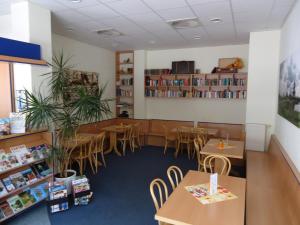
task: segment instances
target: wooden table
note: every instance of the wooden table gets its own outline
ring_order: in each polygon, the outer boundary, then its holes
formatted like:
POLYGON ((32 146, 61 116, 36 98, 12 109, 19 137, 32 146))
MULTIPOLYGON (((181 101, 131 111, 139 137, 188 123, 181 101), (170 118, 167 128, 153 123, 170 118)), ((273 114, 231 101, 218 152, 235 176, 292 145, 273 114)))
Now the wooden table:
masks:
POLYGON ((106 153, 105 154, 112 152, 114 150, 115 153, 119 156, 121 156, 121 153, 119 151, 117 147, 117 134, 124 133, 124 127, 119 125, 111 125, 113 126, 104 127, 102 130, 108 133, 109 133, 110 141, 110 146, 108 150, 104 152, 106 153))
POLYGON ((168 199, 155 215, 156 220, 174 225, 244 225, 245 205, 246 179, 219 175, 218 181, 220 185, 226 188, 239 198, 206 205, 201 204, 196 198, 186 191, 185 186, 207 183, 209 182, 209 174, 196 171, 189 171, 178 186, 173 192, 168 199))
POLYGON ((221 155, 229 158, 242 159, 244 158, 244 142, 242 141, 237 141, 229 140, 228 142, 228 146, 226 146, 226 140, 224 140, 225 144, 224 142, 225 145, 223 149, 218 148, 219 139, 210 139, 207 143, 203 148, 200 153, 204 155, 210 155, 214 154, 217 155, 221 155))

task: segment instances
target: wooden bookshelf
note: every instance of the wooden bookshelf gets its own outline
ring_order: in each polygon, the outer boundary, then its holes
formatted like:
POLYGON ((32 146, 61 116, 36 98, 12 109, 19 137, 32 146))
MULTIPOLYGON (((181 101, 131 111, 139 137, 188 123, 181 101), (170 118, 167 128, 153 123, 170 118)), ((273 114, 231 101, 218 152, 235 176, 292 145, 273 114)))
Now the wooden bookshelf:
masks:
POLYGON ((129 118, 133 118, 134 112, 134 52, 132 51, 120 51, 116 52, 116 116, 119 117, 119 116, 122 112, 123 111, 127 111, 129 115, 129 118))
POLYGON ((247 95, 247 73, 229 73, 207 74, 159 74, 151 75, 146 69, 145 74, 145 97, 158 98, 195 98, 218 99, 246 99, 247 95))
MULTIPOLYGON (((35 131, 27 132, 23 134, 9 135, 5 136, 1 136, 0 143, 0 149, 4 150, 5 152, 9 153, 11 147, 25 144, 27 148, 44 144, 51 145, 52 143, 52 134, 44 130, 40 131, 35 131)), ((13 196, 18 195, 23 192, 27 189, 37 186, 42 183, 47 181, 49 182, 53 180, 53 174, 50 174, 44 177, 37 177, 37 180, 23 186, 15 189, 0 197, 0 203, 5 202, 9 198, 13 196)), ((32 165, 47 160, 45 159, 38 159, 40 160, 35 160, 29 163, 13 167, 6 170, 0 172, 0 178, 1 180, 13 174, 29 169, 32 165)), ((12 215, 1 220, 0 221, 1 223, 15 216, 37 204, 43 200, 41 200, 27 207, 22 208, 19 212, 15 213, 12 215)))

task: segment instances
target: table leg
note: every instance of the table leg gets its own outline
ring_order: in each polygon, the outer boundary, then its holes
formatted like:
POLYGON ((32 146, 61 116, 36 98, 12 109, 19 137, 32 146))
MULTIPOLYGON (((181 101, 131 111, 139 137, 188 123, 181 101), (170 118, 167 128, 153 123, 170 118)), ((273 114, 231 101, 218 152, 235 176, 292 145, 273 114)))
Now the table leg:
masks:
POLYGON ((109 149, 104 152, 106 154, 111 153, 114 147, 115 139, 114 141, 115 137, 114 132, 109 132, 110 140, 110 142, 109 149))
POLYGON ((121 154, 118 150, 117 145, 117 133, 116 132, 112 132, 113 136, 112 134, 113 146, 113 148, 115 152, 118 156, 121 156, 121 154))

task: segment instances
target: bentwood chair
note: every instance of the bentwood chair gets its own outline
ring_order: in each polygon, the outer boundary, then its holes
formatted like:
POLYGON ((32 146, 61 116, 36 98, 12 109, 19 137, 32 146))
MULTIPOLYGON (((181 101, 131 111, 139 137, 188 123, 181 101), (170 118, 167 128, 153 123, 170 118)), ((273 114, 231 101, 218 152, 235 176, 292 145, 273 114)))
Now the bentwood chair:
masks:
POLYGON ((75 139, 75 140, 69 142, 73 142, 73 143, 69 145, 74 147, 71 147, 71 151, 69 153, 69 160, 70 162, 74 162, 74 161, 78 164, 80 173, 81 176, 83 173, 83 171, 86 165, 86 161, 88 160, 90 165, 93 172, 94 173, 95 173, 91 156, 92 152, 92 139, 87 137, 83 137, 77 136, 75 139))
POLYGON ((194 146, 197 160, 198 166, 198 171, 204 171, 204 160, 202 154, 201 156, 201 152, 203 147, 203 141, 201 137, 199 137, 194 139, 194 146))
POLYGON ((165 143, 164 148, 164 154, 166 154, 168 147, 169 143, 171 142, 175 142, 176 148, 177 150, 177 140, 175 135, 170 134, 168 127, 166 125, 162 125, 164 130, 165 143))
POLYGON ((174 190, 178 185, 183 178, 183 174, 180 168, 176 166, 170 166, 167 171, 167 175, 172 187, 173 191, 174 191, 174 190), (174 176, 174 180, 173 178, 174 176))
MULTIPOLYGON (((158 211, 160 207, 161 208, 163 204, 168 198, 169 194, 168 195, 168 190, 165 182, 161 179, 157 178, 152 181, 150 185, 150 192, 156 211, 158 211), (156 194, 159 194, 157 199, 156 194), (155 187, 158 190, 156 191, 155 192, 155 187)), ((161 225, 168 225, 167 223, 163 223, 159 221, 158 224, 161 225)))
POLYGON ((131 149, 134 153, 134 150, 136 147, 140 149, 141 149, 140 132, 140 125, 141 124, 138 123, 134 124, 132 128, 132 132, 130 144, 131 149))
POLYGON ((132 129, 132 125, 126 125, 121 128, 121 129, 125 130, 124 131, 121 135, 117 136, 117 141, 119 141, 121 143, 123 151, 123 155, 125 156, 126 149, 127 145, 129 145, 131 149, 131 151, 133 151, 132 148, 131 143, 130 145, 131 141, 132 129))
POLYGON ((99 162, 98 159, 98 154, 100 154, 102 159, 102 164, 103 162, 104 167, 106 167, 106 164, 104 156, 104 146, 105 136, 105 132, 102 132, 96 136, 93 142, 93 145, 91 157, 93 157, 94 164, 95 166, 96 172, 97 174, 99 162))
POLYGON ((190 159, 191 149, 193 142, 192 135, 191 137, 191 132, 190 128, 186 127, 180 127, 182 128, 178 128, 177 133, 178 131, 178 148, 175 155, 177 157, 179 150, 181 151, 184 149, 182 148, 185 144, 187 150, 188 156, 189 160, 190 159))
POLYGON ((207 172, 213 173, 217 173, 220 175, 229 175, 231 168, 231 163, 229 159, 227 157, 219 155, 208 155, 204 160, 204 171, 207 172), (218 166, 216 165, 217 163, 221 165, 218 166))

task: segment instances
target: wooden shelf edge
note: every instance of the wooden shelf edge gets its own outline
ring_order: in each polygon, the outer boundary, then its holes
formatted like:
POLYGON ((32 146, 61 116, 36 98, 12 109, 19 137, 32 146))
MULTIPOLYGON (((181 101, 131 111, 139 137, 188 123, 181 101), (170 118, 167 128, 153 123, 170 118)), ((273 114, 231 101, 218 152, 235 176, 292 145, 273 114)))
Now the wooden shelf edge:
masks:
POLYGON ((48 130, 46 129, 42 129, 40 130, 36 130, 28 131, 24 133, 16 134, 4 135, 0 135, 0 141, 13 138, 16 138, 28 135, 39 133, 48 132, 48 130))
POLYGON ((48 65, 46 61, 44 60, 39 60, 24 58, 18 57, 14 57, 10 56, 0 55, 0 61, 11 62, 23 63, 37 65, 46 66, 48 65))

